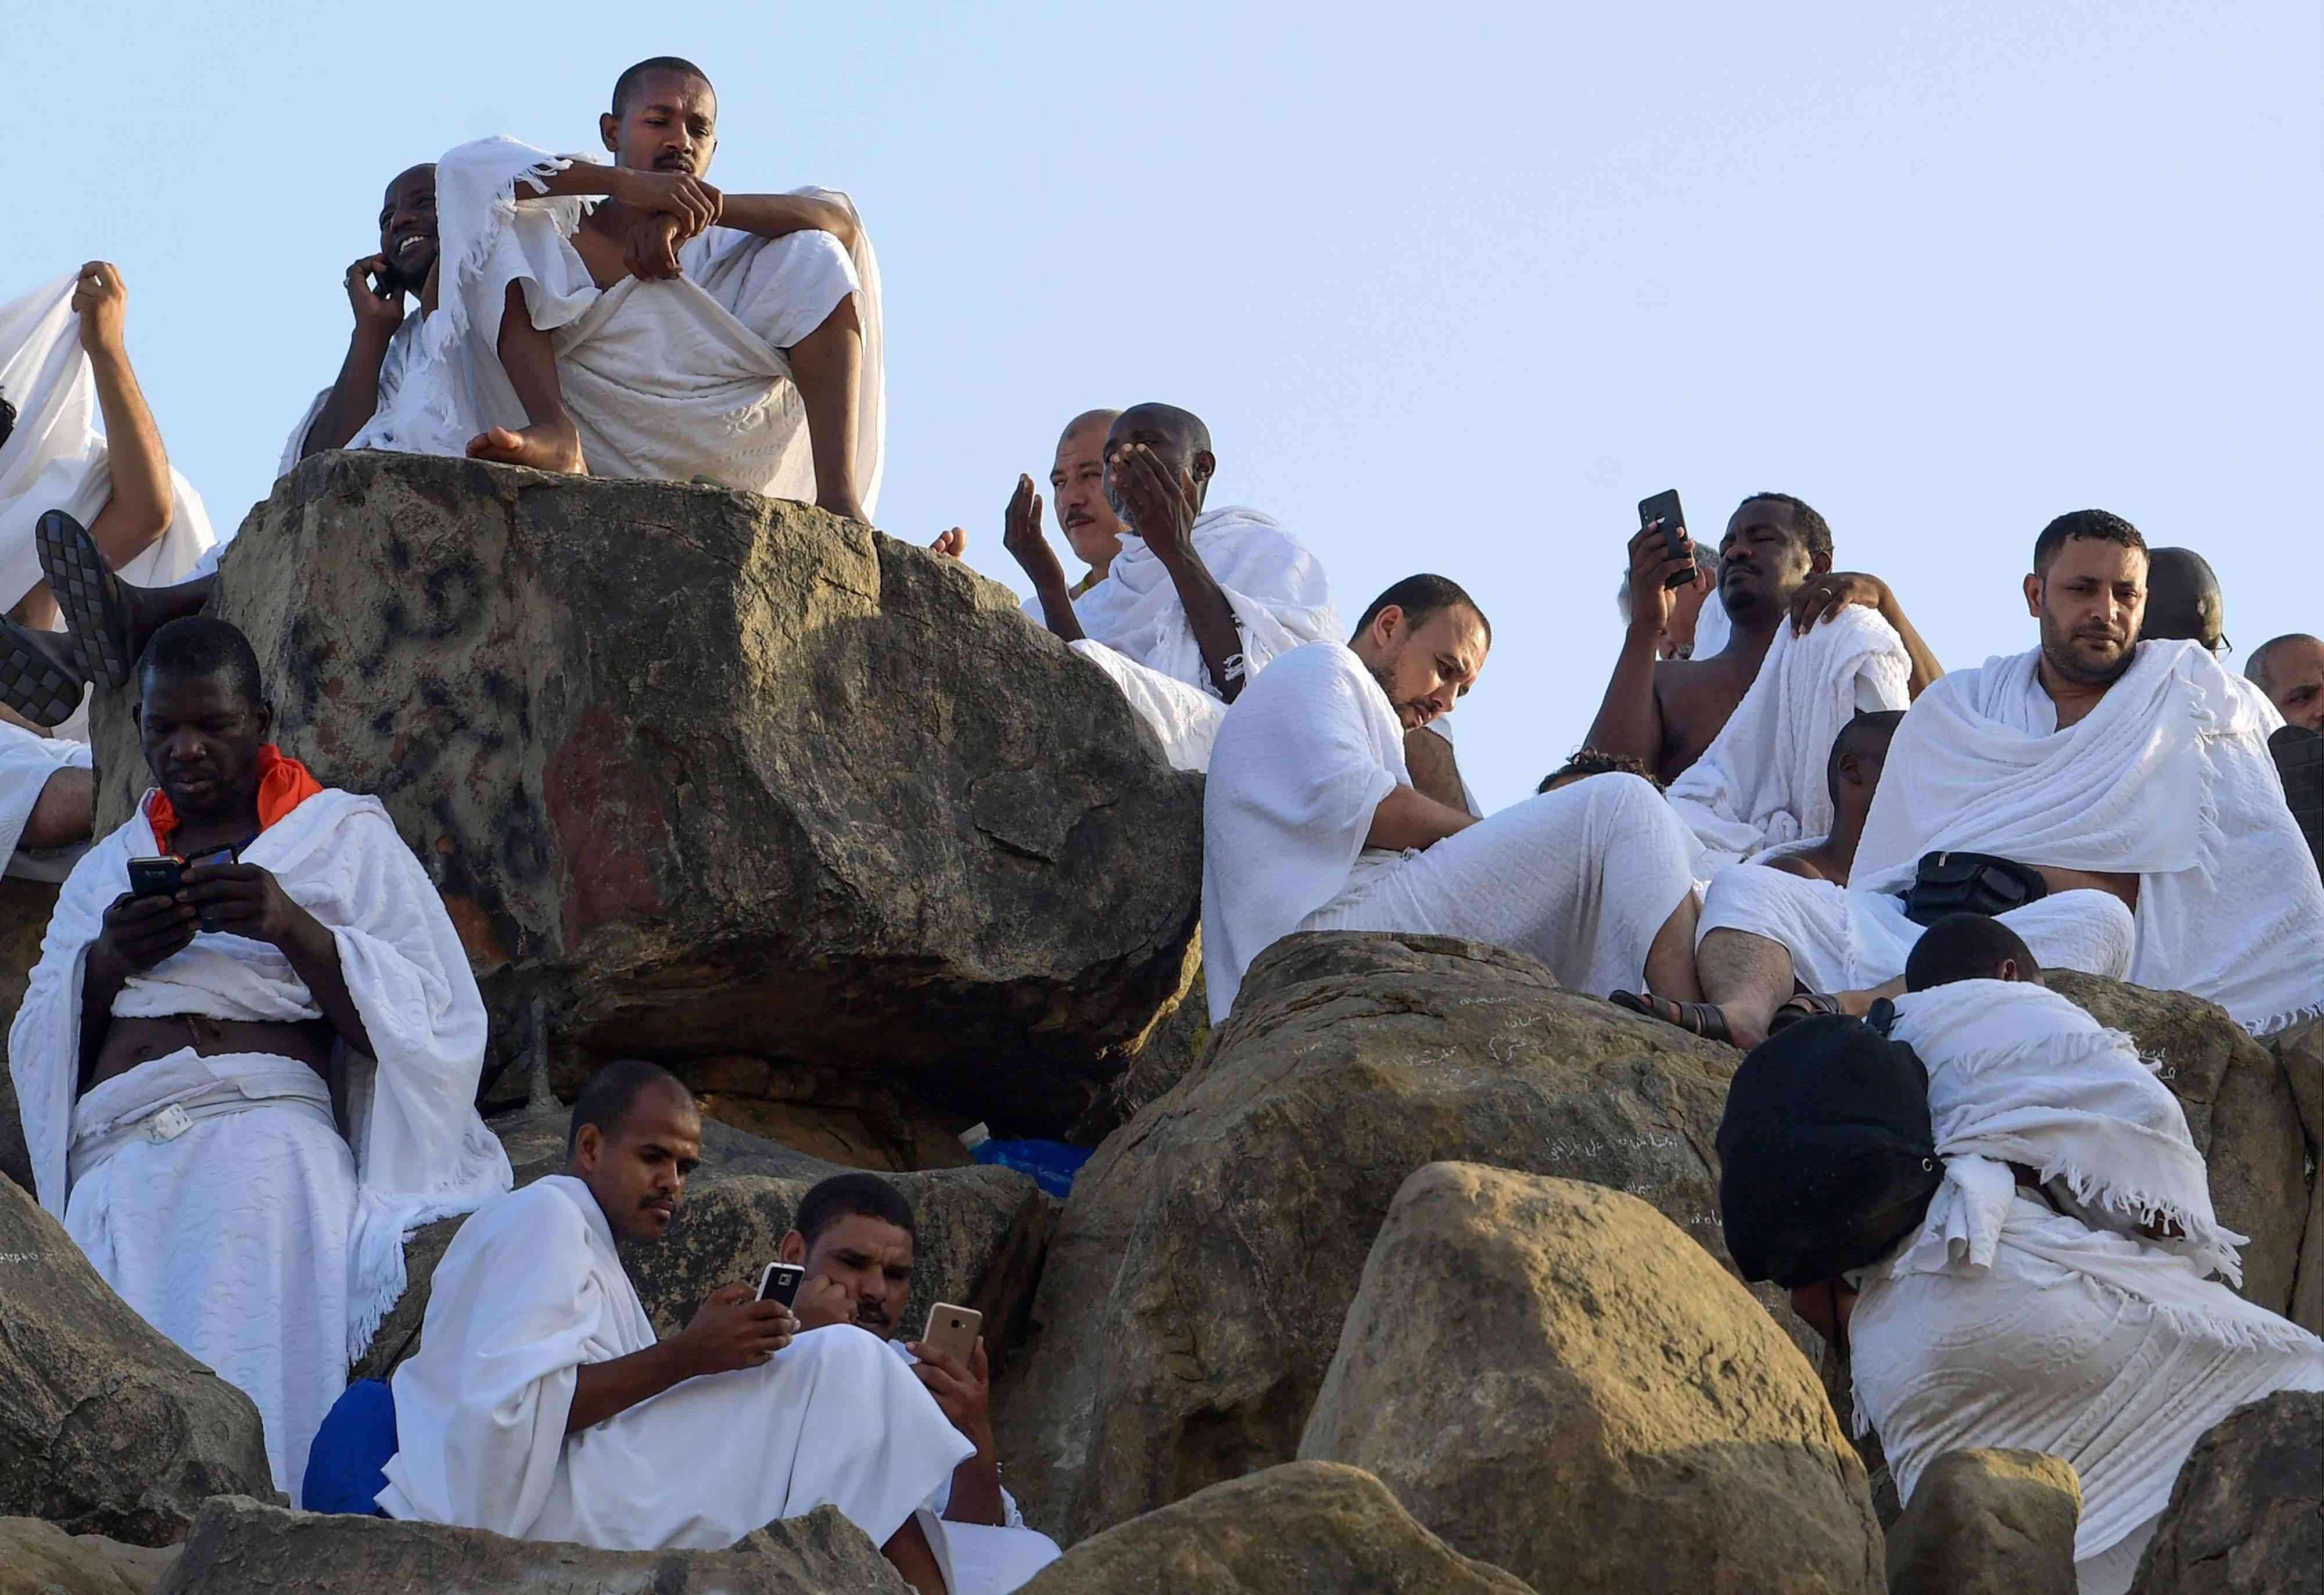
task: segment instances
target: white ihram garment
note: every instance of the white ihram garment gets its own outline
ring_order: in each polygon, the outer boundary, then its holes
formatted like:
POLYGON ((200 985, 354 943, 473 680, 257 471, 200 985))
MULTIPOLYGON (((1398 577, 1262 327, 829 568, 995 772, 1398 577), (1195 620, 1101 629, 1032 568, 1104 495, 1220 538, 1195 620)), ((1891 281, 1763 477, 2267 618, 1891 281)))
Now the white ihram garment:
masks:
POLYGON ((1700 844, 1693 874, 1705 883, 1719 871, 1774 847, 1829 834, 1834 816, 1826 770, 1834 740, 1857 712, 1905 709, 1911 661, 1898 633, 1872 609, 1851 604, 1801 636, 1780 625, 1752 685, 1710 746, 1667 789, 1668 801, 1700 844))
MULTIPOLYGON (((126 886, 126 861, 158 851, 144 810, 90 850, 67 880, 9 1039, 9 1061, 39 1201, 64 1222, 102 1276, 146 1320, 250 1396, 261 1413, 277 1487, 297 1496, 313 1433, 405 1282, 403 1239, 420 1223, 468 1210, 512 1182, 505 1153, 474 1110, 485 1037, 485 1012, 456 934, 435 890, 375 799, 328 789, 301 803, 241 853, 331 931, 345 980, 378 1056, 344 1053, 350 1147, 338 1137, 324 1083, 302 1064, 257 1054, 198 1057, 189 1049, 141 1065, 74 1099, 79 1072, 82 971, 106 908, 126 886)), ((127 982, 113 1006, 115 1018, 195 1015, 244 1022, 317 1019, 322 1011, 278 948, 235 935, 201 934, 184 950, 127 982)))
POLYGON ((1502 945, 1543 961, 1567 987, 1598 995, 1639 982, 1652 938, 1690 891, 1691 840, 1651 785, 1632 776, 1599 776, 1519 803, 1425 849, 1396 853, 1365 846, 1378 806, 1407 779, 1401 723, 1360 658, 1344 645, 1322 641, 1291 651, 1244 690, 1222 724, 1206 789, 1203 947, 1213 1022, 1223 1022, 1249 965, 1271 943, 1295 930, 1352 929, 1441 933, 1502 945))
MULTIPOLYGON (((581 1181, 554 1175, 487 1205, 464 1224, 435 1272, 419 1351, 392 1375, 399 1446, 378 1503, 392 1517, 484 1528, 513 1537, 572 1542, 608 1549, 721 1548, 769 1522, 831 1503, 878 1544, 911 1519, 973 1448, 880 1339, 851 1324, 809 1331, 761 1367, 691 1378, 577 1434, 566 1433, 580 1367, 648 1350, 657 1340, 595 1199, 581 1181)), ((930 1542, 943 1554, 941 1528, 930 1542)))
MULTIPOLYGON (((816 497, 811 441, 786 353, 816 328, 853 293, 863 340, 853 467, 866 513, 876 508, 884 448, 883 337, 876 256, 861 232, 852 252, 829 234, 812 230, 773 239, 715 226, 680 247, 681 278, 661 282, 630 277, 601 290, 569 240, 590 202, 539 197, 542 178, 586 157, 558 157, 504 137, 459 145, 437 164, 442 291, 401 389, 349 446, 460 456, 475 435, 494 425, 521 429, 528 419, 499 361, 496 345, 509 284, 521 281, 533 326, 550 333, 563 395, 592 475, 687 481, 705 476, 724 486, 808 502, 816 497), (534 190, 519 202, 519 183, 534 190)), ((806 188, 797 192, 846 205, 844 194, 806 188)))
POLYGON ((1927 1464, 1949 1451, 1976 1447, 2029 1449, 2061 1456, 2076 1468, 2083 1494, 2075 1552, 2085 1595, 2119 1595, 2195 1442, 2235 1407, 2280 1389, 2324 1389, 2324 1342, 2207 1277, 2240 1278, 2236 1250, 2245 1239, 2220 1226, 2180 1105, 2123 1033, 2106 1029, 2066 999, 2030 984, 1972 980, 1901 998, 1894 1037, 1911 1046, 1928 1069, 1934 1140, 1947 1170, 1923 1227, 1892 1260, 1866 1270, 1849 1330, 1858 1413, 1879 1436, 1908 1503, 1927 1464), (2018 1188, 2010 1163, 2032 1166, 2061 1212, 2018 1188), (2137 1229, 2163 1221, 2184 1238, 2148 1240, 2137 1229))
MULTIPOLYGON (((390 408, 414 359, 424 318, 414 304, 392 336, 382 358, 377 379, 377 400, 374 415, 390 408)), ((321 415, 333 390, 327 386, 319 392, 290 432, 278 464, 278 478, 293 471, 300 462, 309 434, 321 415)))
MULTIPOLYGON (((1013 1494, 1002 1488, 1003 1523, 998 1526, 958 1523, 944 1518, 950 1504, 952 1477, 949 1473, 926 1504, 926 1509, 943 1523, 949 1555, 948 1581, 951 1595, 1008 1595, 1062 1554, 1053 1539, 1027 1525, 1013 1494)), ((909 1369, 918 1363, 902 1341, 890 1341, 890 1348, 909 1369)))
POLYGON ((2255 1035, 2268 1036, 2324 1009, 2324 883, 2287 805, 2253 699, 2198 643, 2178 641, 2139 643, 2131 666, 2084 719, 2062 732, 2037 676, 2039 650, 1949 675, 1924 692, 1895 734, 1857 854, 1850 881, 1876 893, 1902 891, 1925 852, 1976 850, 2035 865, 2137 874, 2136 942, 2127 979, 2151 988, 2186 991, 2218 1003, 2255 1035))
POLYGON ((86 740, 61 734, 44 737, 9 724, 0 723, 0 859, 5 859, 7 877, 59 881, 85 850, 82 846, 25 851, 16 845, 47 783, 61 769, 92 770, 92 752, 86 740))
MULTIPOLYGON (((1073 604, 1085 637, 1073 650, 1106 672, 1156 735, 1174 769, 1204 770, 1226 705, 1217 695, 1170 574, 1142 539, 1126 530, 1106 577, 1073 604)), ((1311 641, 1340 640, 1342 627, 1323 568, 1312 554, 1269 516, 1233 505, 1204 512, 1193 524, 1194 548, 1233 610, 1248 681, 1276 658, 1311 641)), ((1026 607, 1037 622, 1041 620, 1038 598, 1026 607)))

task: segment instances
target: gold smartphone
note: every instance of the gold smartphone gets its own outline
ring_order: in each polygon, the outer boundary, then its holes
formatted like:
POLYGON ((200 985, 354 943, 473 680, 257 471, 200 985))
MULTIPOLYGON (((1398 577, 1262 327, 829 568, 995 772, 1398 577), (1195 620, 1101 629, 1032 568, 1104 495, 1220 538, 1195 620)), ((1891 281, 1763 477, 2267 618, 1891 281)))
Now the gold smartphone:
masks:
POLYGON ((964 1366, 972 1361, 973 1347, 981 1332, 982 1316, 979 1311, 940 1302, 933 1305, 920 1342, 956 1359, 964 1366))

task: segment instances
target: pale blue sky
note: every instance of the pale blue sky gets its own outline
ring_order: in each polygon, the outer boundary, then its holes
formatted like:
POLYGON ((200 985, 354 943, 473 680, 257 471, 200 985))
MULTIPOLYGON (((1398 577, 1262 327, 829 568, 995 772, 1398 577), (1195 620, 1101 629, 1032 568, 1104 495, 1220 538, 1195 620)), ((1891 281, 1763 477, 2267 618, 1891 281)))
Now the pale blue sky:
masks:
POLYGON ((1222 463, 1213 497, 1272 512, 1324 558, 1349 618, 1391 579, 1432 567, 1468 584, 1495 619, 1499 645, 1462 716, 1462 761, 1489 807, 1520 797, 1587 729, 1618 639, 1611 595, 1638 497, 1675 485, 1707 533, 1751 490, 1800 493, 1831 519, 1844 565, 1886 576, 1947 664, 2032 644, 2017 587, 2034 534, 2052 513, 2095 503, 2208 555, 2225 577, 2235 642, 2324 626, 2309 485, 2321 435, 2324 26, 2315 4, 1409 5, 714 5, 66 6, 0 0, 13 148, 0 299, 95 256, 116 261, 131 288, 130 345, 175 459, 226 524, 266 493, 284 433, 345 350, 344 267, 374 247, 379 190, 401 167, 493 131, 558 148, 588 147, 614 73, 644 54, 691 56, 720 88, 722 146, 711 179, 736 191, 825 182, 854 195, 881 254, 891 410, 882 525, 918 539, 964 523, 977 568, 1023 589, 998 533, 1016 473, 1045 474, 1058 426, 1079 409, 1162 398, 1207 418, 1222 463))

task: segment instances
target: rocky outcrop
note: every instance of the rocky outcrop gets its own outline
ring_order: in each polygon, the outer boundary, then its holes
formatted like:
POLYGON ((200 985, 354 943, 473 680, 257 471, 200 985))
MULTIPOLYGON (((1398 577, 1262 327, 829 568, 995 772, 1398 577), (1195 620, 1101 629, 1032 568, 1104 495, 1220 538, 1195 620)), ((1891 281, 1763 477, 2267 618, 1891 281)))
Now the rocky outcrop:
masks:
POLYGON ((2061 1458, 2029 1451, 1964 1450, 1939 1456, 1923 1473, 1912 1505, 1887 1534, 1886 1553, 1890 1595, 2077 1595, 2074 1548, 2080 1511, 2080 1480, 2073 1467, 2061 1458))
POLYGON ((248 1399, 146 1324, 99 1278, 63 1228, 14 1184, 0 1180, 0 1515, 40 1517, 72 1534, 98 1534, 149 1546, 176 1542, 205 1498, 226 1492, 272 1492, 272 1480, 257 1411, 248 1399))
MULTIPOLYGON (((220 611, 256 643, 284 745, 330 783, 378 794, 440 887, 510 1048, 533 999, 545 1001, 559 1092, 567 1097, 599 1061, 627 1054, 673 1063, 739 1052, 906 1081, 935 1102, 1009 1133, 1055 1134, 1096 1102, 1185 981, 1199 905, 1200 782, 1170 770, 1118 691, 964 566, 806 506, 699 485, 552 476, 474 462, 355 452, 308 460, 245 522, 223 565, 220 611)), ((144 779, 124 694, 108 694, 94 713, 102 826, 119 823, 144 779)))
POLYGON ((2309 1150, 2311 1167, 2310 1207, 2300 1253, 2289 1316, 2312 1332, 2324 1334, 2324 1168, 2315 1167, 2324 1161, 2324 1019, 2316 1019, 2287 1029, 2270 1040, 2270 1050, 2275 1054, 2297 1106, 2309 1150))
POLYGON ((2282 1392, 2239 1409, 2208 1431, 2182 1467, 2154 1535, 2142 1559, 2131 1595, 2316 1595, 2324 1590, 2324 1392, 2282 1392))
MULTIPOLYGON (((659 1334, 676 1333, 707 1295, 724 1285, 753 1281, 776 1251, 805 1191, 840 1168, 706 1119, 703 1165, 690 1181, 669 1234, 658 1243, 623 1247, 624 1261, 659 1334)), ((913 1204, 918 1222, 914 1285, 903 1328, 916 1334, 929 1305, 940 1299, 983 1312, 989 1349, 1005 1367, 1007 1337, 1028 1314, 1054 1206, 1028 1176, 1002 1167, 982 1166, 887 1176, 913 1204)), ((408 1287, 351 1377, 383 1377, 417 1347, 433 1272, 463 1220, 455 1217, 424 1227, 406 1245, 408 1287)), ((520 1112, 490 1121, 507 1149, 520 1185, 563 1168, 567 1120, 563 1112, 520 1112)))
POLYGON ((1043 1271, 1026 1375, 1001 1400, 1001 1437, 1016 1488, 1036 1522, 1068 1542, 1242 1473, 1290 1459, 1339 1337, 1373 1237, 1403 1179, 1422 1164, 1449 1158, 1591 1181, 1642 1196, 1722 1262, 1713 1139, 1737 1053, 1557 989, 1545 969, 1520 955, 1446 938, 1331 933, 1288 937, 1258 959, 1201 1067, 1109 1140, 1080 1173, 1043 1271))
POLYGON ((1077 1545, 1022 1587, 1022 1595, 1345 1595, 1355 1590, 1384 1595, 1531 1595, 1531 1588, 1503 1571, 1461 1556, 1416 1521, 1379 1480, 1354 1468, 1300 1461, 1211 1487, 1183 1501, 1125 1523, 1077 1545))
POLYGON ((611 1552, 568 1544, 520 1541, 479 1530, 364 1517, 312 1515, 228 1497, 210 1503, 195 1522, 182 1554, 161 1587, 161 1595, 244 1595, 253 1590, 297 1590, 307 1595, 382 1595, 456 1589, 463 1595, 830 1595, 835 1591, 911 1595, 909 1587, 868 1538, 831 1507, 766 1526, 725 1551, 611 1552))
POLYGON ((2310 1200, 2305 1171, 2306 1149, 2294 1096, 2278 1060, 2213 1004, 2186 993, 2154 991, 2070 972, 2052 972, 2044 980, 2102 1022, 2130 1033, 2181 1101, 2194 1143, 2206 1157, 2215 1210, 2221 1224, 2251 1238, 2242 1252, 2245 1297, 2281 1314, 2290 1306, 2298 1257, 2310 1200))
POLYGON ((1348 1462, 1376 1474, 1419 1521, 1452 1546, 1547 1590, 1648 1595, 1878 1595, 1883 1589, 1881 1539, 1863 1469, 1825 1399, 1817 1374, 1755 1298, 1704 1250, 1645 1202, 1603 1186, 1439 1162, 1406 1179, 1379 1233, 1299 1447, 1301 1460, 1348 1462))
POLYGON ((97 1535, 73 1536, 53 1525, 30 1517, 0 1517, 0 1595, 150 1595, 174 1559, 176 1551, 131 1546, 97 1535))
POLYGON ((26 990, 58 893, 56 886, 0 878, 0 1176, 29 1191, 33 1187, 30 1159, 24 1143, 12 1078, 7 1068, 7 1033, 26 990))

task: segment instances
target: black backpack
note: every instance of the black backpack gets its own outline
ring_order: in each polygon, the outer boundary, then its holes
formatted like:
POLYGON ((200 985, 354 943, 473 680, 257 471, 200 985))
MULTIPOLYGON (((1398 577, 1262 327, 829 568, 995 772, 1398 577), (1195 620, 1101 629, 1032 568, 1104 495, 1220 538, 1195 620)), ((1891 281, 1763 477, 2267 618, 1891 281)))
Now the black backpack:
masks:
POLYGON ((1921 1224, 1944 1172, 1934 1148, 1925 1068, 1911 1048, 1854 1017, 1820 1016, 1793 1023, 1747 1055, 1732 1081, 1716 1142, 1721 1162, 1720 1201, 1727 1247, 1746 1278, 1795 1288, 1826 1281, 1878 1260, 1921 1224))

